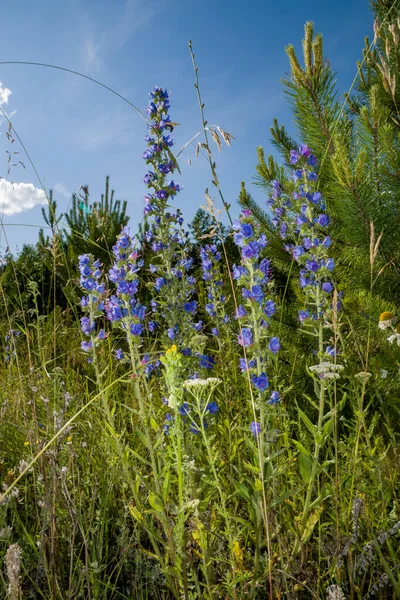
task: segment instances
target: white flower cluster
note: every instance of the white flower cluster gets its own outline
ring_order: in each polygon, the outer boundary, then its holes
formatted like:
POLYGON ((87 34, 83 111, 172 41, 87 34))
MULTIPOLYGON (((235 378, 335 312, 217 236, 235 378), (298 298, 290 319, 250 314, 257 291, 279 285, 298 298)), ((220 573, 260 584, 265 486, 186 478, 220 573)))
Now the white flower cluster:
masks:
POLYGON ((339 364, 335 364, 327 361, 323 361, 317 365, 314 365, 308 368, 313 373, 315 373, 321 376, 321 379, 327 379, 334 380, 339 379, 340 375, 339 374, 344 368, 344 366, 339 364))

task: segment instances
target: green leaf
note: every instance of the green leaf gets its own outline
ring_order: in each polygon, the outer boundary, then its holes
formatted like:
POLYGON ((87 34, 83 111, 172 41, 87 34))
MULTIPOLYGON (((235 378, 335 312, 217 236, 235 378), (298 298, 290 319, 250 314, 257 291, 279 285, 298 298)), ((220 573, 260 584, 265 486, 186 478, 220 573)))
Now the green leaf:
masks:
POLYGON ((162 489, 163 495, 163 499, 164 503, 166 503, 169 491, 170 484, 171 478, 171 473, 169 470, 166 474, 166 475, 163 482, 163 491, 162 489))
POLYGON ((299 463, 300 472, 303 479, 305 483, 309 482, 311 476, 312 466, 313 463, 310 454, 304 447, 301 443, 296 440, 292 440, 295 445, 299 451, 298 459, 299 463))
POLYGON ((239 495, 243 498, 248 501, 251 501, 251 494, 249 488, 244 484, 235 480, 234 479, 234 484, 237 491, 239 495))
POLYGON ((300 452, 298 456, 300 471, 301 475, 305 483, 308 483, 310 481, 312 469, 312 461, 305 455, 301 453, 300 452))
POLYGON ((311 455, 309 451, 297 440, 292 439, 293 444, 294 444, 299 451, 301 453, 308 457, 310 459, 311 459, 311 455))
POLYGON ((163 511, 163 505, 161 501, 155 493, 151 492, 150 491, 148 498, 149 503, 150 505, 154 510, 154 511, 159 513, 163 511))
POLYGON ((303 411, 298 407, 298 412, 303 422, 306 426, 310 433, 315 437, 316 432, 317 428, 311 421, 303 411))
POLYGON ((309 540, 316 525, 319 519, 323 509, 321 505, 316 511, 312 512, 308 518, 306 525, 302 534, 301 540, 304 544, 305 543, 309 540))

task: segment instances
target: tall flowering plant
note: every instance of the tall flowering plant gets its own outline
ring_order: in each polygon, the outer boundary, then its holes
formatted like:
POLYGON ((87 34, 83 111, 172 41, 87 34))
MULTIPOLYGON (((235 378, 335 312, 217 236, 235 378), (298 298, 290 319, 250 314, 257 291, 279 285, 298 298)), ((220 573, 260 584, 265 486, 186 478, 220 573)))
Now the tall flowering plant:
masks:
POLYGON ((209 317, 212 325, 211 334, 217 338, 229 322, 229 317, 226 313, 226 306, 227 298, 223 290, 224 282, 221 267, 221 253, 216 244, 206 244, 200 248, 200 254, 202 279, 205 283, 207 298, 205 309, 209 317))
POLYGON ((169 346, 173 341, 181 350, 187 347, 193 327, 198 303, 193 299, 195 283, 195 279, 190 272, 193 260, 187 254, 188 233, 183 226, 183 220, 180 210, 170 211, 170 203, 182 188, 172 177, 178 167, 171 150, 174 141, 170 134, 173 129, 173 124, 168 113, 170 106, 168 91, 157 87, 150 94, 150 100, 147 110, 149 117, 147 147, 142 155, 149 169, 143 178, 148 190, 145 199, 144 211, 148 226, 145 235, 146 242, 150 244, 153 254, 150 270, 153 275, 151 286, 153 295, 152 307, 156 322, 161 319, 167 325, 164 343, 169 346))
POLYGON ((240 327, 237 342, 244 350, 244 357, 240 358, 239 365, 241 371, 249 375, 252 386, 257 392, 258 404, 257 408, 260 413, 260 422, 256 418, 249 426, 254 436, 258 436, 265 427, 266 411, 266 405, 276 405, 279 400, 279 393, 275 390, 270 393, 269 389, 270 385, 267 370, 267 365, 277 354, 280 348, 279 338, 269 334, 269 323, 276 309, 272 294, 273 284, 271 278, 270 262, 265 256, 267 241, 265 234, 258 234, 255 221, 250 210, 245 208, 242 213, 240 219, 233 222, 234 240, 241 252, 241 261, 239 265, 234 265, 232 275, 241 289, 242 300, 237 309, 237 317, 240 327))
MULTIPOLYGON (((332 241, 327 231, 330 221, 321 192, 317 188, 316 158, 307 146, 303 145, 297 150, 291 150, 290 161, 293 166, 291 181, 287 188, 279 181, 272 181, 272 194, 267 202, 273 213, 272 222, 278 229, 286 251, 290 253, 293 259, 299 266, 299 284, 303 294, 304 308, 298 312, 301 325, 313 331, 320 323, 327 324, 332 306, 332 295, 334 287, 332 281, 332 273, 335 261, 328 255, 332 241)), ((325 352, 325 347, 320 349, 321 353, 331 355, 331 351, 325 352)))
POLYGON ((86 339, 81 342, 81 347, 84 352, 88 353, 88 361, 92 363, 96 348, 106 336, 103 328, 96 332, 96 319, 102 317, 104 309, 105 287, 101 280, 100 260, 95 260, 91 254, 78 256, 80 277, 80 285, 85 294, 81 300, 81 305, 82 309, 85 314, 81 319, 81 329, 86 339))
MULTIPOLYGON (((319 397, 318 422, 314 425, 307 421, 314 436, 314 454, 311 462, 309 454, 304 457, 306 464, 311 464, 307 477, 307 491, 296 544, 294 550, 295 554, 299 549, 301 540, 309 516, 312 494, 317 472, 321 447, 332 429, 333 410, 328 420, 325 414, 325 397, 330 384, 339 378, 339 373, 344 368, 336 363, 336 348, 331 346, 325 338, 325 332, 331 328, 334 286, 332 280, 334 261, 329 255, 329 249, 332 243, 328 230, 330 221, 322 195, 317 186, 318 176, 316 171, 317 161, 308 146, 302 145, 296 150, 290 152, 290 162, 292 166, 291 182, 284 184, 279 181, 272 181, 272 192, 268 202, 273 214, 273 222, 279 231, 285 247, 299 267, 299 286, 302 292, 303 307, 299 312, 299 320, 305 331, 318 339, 318 364, 309 367, 309 372, 316 380, 319 397)), ((306 422, 305 414, 298 408, 301 419, 306 422)))

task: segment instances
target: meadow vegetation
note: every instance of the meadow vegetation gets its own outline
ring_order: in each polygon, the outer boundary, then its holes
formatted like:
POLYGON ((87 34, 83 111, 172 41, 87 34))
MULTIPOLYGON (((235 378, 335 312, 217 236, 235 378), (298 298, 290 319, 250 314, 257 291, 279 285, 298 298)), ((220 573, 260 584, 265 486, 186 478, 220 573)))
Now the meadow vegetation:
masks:
POLYGON ((69 213, 61 215, 51 192, 43 215, 49 235, 41 231, 36 246, 24 246, 19 256, 5 255, 0 276, 1 333, 0 384, 0 594, 1 598, 106 599, 326 599, 400 598, 400 505, 399 468, 400 362, 400 1, 374 0, 374 40, 367 40, 352 88, 343 99, 338 92, 335 74, 311 23, 306 24, 301 58, 288 46, 290 72, 282 84, 296 124, 296 140, 275 119, 270 132, 277 154, 268 157, 258 147, 257 182, 265 192, 265 206, 255 203, 244 184, 238 194, 241 215, 235 219, 218 181, 216 155, 234 141, 221 127, 207 125, 195 58, 191 47, 202 127, 195 153, 209 162, 213 185, 191 225, 186 225, 178 207, 181 190, 168 91, 159 87, 150 92, 144 153, 144 216, 136 232, 130 227, 126 203, 115 199, 108 180, 100 202, 92 202, 86 185, 73 197, 69 213))

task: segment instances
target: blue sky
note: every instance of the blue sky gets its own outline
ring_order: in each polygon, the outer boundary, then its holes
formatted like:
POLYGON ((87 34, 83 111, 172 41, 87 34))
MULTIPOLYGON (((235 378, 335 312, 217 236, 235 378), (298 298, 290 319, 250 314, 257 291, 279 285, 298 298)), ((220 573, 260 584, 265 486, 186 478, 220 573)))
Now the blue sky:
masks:
MULTIPOLYGON (((182 125, 174 131, 177 151, 201 129, 201 124, 188 45, 191 38, 199 69, 200 84, 208 122, 220 126, 235 137, 232 145, 217 156, 219 178, 226 199, 235 206, 242 179, 256 200, 264 202, 262 192, 253 184, 258 144, 270 152, 269 128, 274 117, 292 129, 292 119, 282 92, 281 79, 289 67, 283 47, 292 42, 300 53, 304 22, 313 19, 317 31, 323 33, 325 52, 337 73, 340 91, 347 90, 356 72, 356 60, 360 58, 364 37, 372 33, 372 17, 367 0, 336 1, 252 0, 247 2, 236 0, 65 0, 61 2, 38 0, 31 2, 8 3, 4 9, 0 53, 3 61, 33 61, 53 64, 79 71, 110 86, 143 110, 146 104, 148 91, 156 84, 171 90, 171 118, 182 125)), ((145 189, 142 181, 145 165, 141 157, 146 126, 136 111, 104 89, 74 75, 40 67, 16 65, 0 65, 0 102, 22 140, 46 189, 54 188, 60 211, 67 209, 72 191, 88 183, 93 201, 103 192, 105 175, 109 175, 117 197, 127 199, 133 228, 141 217, 145 189)), ((13 251, 37 239, 38 230, 31 225, 42 226, 40 203, 45 201, 37 177, 17 141, 11 145, 6 135, 7 128, 4 120, 0 128, 0 212, 4 226, 0 239, 0 253, 9 245, 13 251), (13 156, 11 174, 7 173, 8 152, 20 152, 13 156)), ((208 165, 202 157, 195 160, 193 145, 181 155, 182 176, 178 180, 185 188, 176 198, 186 220, 190 220, 204 200, 204 188, 212 188, 208 165)))

